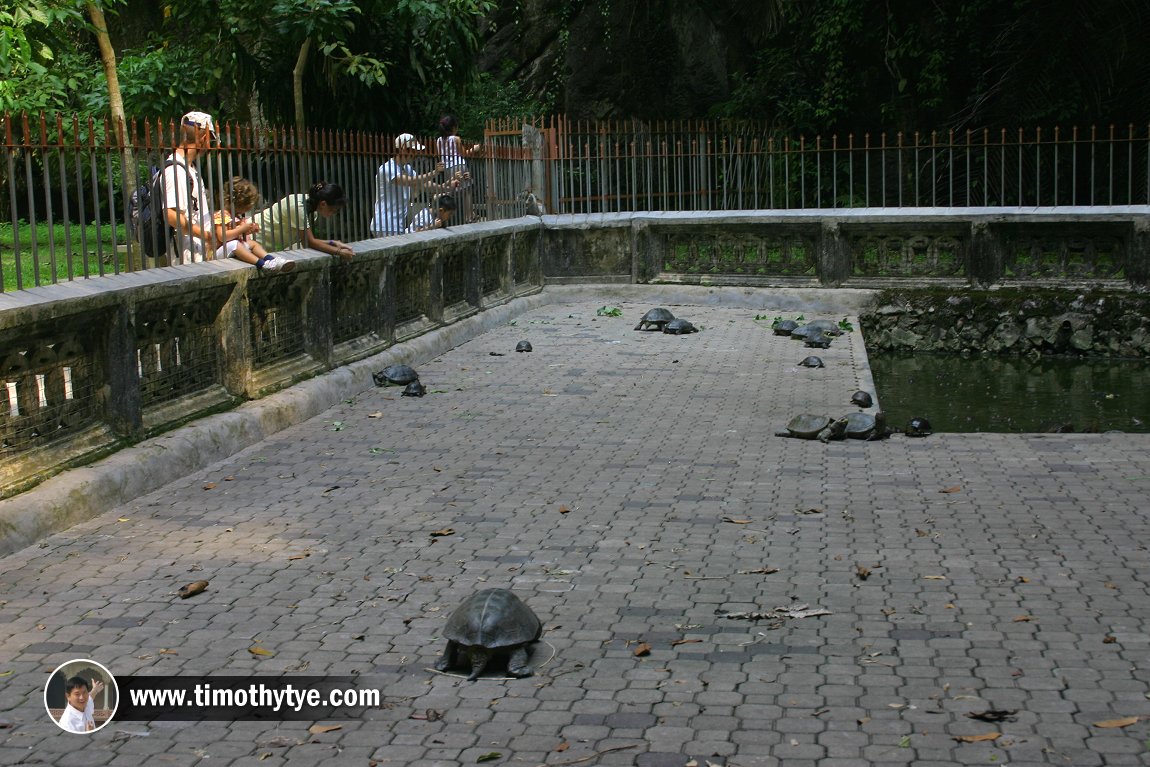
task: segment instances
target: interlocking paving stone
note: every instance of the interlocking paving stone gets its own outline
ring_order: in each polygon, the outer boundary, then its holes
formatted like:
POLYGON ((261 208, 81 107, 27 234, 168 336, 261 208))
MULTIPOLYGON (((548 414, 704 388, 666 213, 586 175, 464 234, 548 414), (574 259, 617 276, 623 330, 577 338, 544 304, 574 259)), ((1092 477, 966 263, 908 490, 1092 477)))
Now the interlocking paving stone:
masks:
POLYGON ((709 306, 670 307, 704 329, 684 338, 630 330, 647 305, 623 303, 624 318, 596 317, 598 306, 620 303, 605 294, 600 300, 542 306, 419 367, 430 396, 402 399, 395 389, 370 389, 229 459, 0 560, 0 675, 0 764, 306 765, 311 764, 464 765, 497 751, 502 763, 543 764, 590 756, 589 764, 681 767, 692 759, 731 767, 984 764, 1145 765, 1149 718, 1124 728, 1098 729, 1097 721, 1150 714, 1150 519, 1143 510, 1150 483, 1150 435, 954 435, 825 444, 773 436, 798 411, 844 415, 851 392, 870 387, 862 339, 855 331, 821 352, 827 369, 799 368, 805 349, 751 318, 773 312, 709 306), (61 661, 84 655, 102 661, 118 674, 364 674, 381 681, 388 705, 313 737, 306 722, 112 723, 83 748, 45 719, 41 694, 46 676, 61 661), (425 671, 443 651, 442 623, 465 596, 478 588, 514 588, 537 612, 546 627, 535 678, 473 682, 425 671), (806 603, 832 615, 775 621, 727 619, 725 615, 806 603), (1017 721, 989 724, 964 716, 991 708, 1018 708, 1017 721), (212 582, 203 594, 181 601, 175 590, 201 577, 212 582), (524 338, 536 345, 532 355, 488 356, 524 338), (994 743, 958 743, 954 736, 1002 731, 994 743), (260 659, 247 651, 257 641, 277 654, 260 659))

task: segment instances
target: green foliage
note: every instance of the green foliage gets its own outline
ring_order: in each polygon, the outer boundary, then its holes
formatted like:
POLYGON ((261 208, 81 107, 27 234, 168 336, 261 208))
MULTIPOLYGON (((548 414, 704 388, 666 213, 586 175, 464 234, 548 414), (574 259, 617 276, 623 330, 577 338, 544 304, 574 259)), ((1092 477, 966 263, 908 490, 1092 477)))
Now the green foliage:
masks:
POLYGON ((604 306, 599 308, 596 312, 597 316, 602 316, 619 317, 623 315, 623 310, 619 307, 612 307, 604 306))
POLYGON ((89 70, 77 77, 77 64, 86 58, 84 71, 96 61, 75 52, 65 32, 68 28, 83 27, 84 19, 75 4, 64 0, 25 0, 10 7, 0 6, 0 111, 27 111, 31 113, 59 109, 78 109, 82 106, 81 87, 88 79, 89 70))
POLYGON ((854 328, 853 324, 845 317, 838 322, 839 329, 845 332, 853 332, 854 328))
POLYGON ((520 82, 513 77, 510 62, 505 62, 499 76, 486 71, 461 86, 445 85, 432 91, 432 96, 423 103, 415 124, 425 130, 432 131, 443 114, 453 114, 459 119, 459 132, 461 136, 478 138, 482 136, 487 118, 516 116, 529 117, 551 113, 551 106, 526 94, 520 82))

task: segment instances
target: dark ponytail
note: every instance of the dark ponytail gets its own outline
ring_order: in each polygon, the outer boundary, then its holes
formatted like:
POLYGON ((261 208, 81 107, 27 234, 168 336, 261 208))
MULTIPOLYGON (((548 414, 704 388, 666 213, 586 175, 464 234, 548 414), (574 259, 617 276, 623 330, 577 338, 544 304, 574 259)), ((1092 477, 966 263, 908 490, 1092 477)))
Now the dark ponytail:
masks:
POLYGON ((344 191, 337 183, 321 181, 312 185, 308 192, 307 208, 309 213, 314 213, 322 201, 333 207, 343 206, 346 202, 344 191))

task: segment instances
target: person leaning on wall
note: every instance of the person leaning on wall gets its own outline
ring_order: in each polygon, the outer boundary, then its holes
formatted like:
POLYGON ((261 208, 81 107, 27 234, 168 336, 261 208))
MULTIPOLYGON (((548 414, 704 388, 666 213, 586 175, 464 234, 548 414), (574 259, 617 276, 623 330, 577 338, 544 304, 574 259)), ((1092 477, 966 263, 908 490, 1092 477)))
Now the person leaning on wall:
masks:
POLYGON ((313 227, 317 219, 335 217, 343 208, 347 201, 343 189, 337 184, 325 181, 320 181, 312 185, 306 194, 290 194, 251 216, 253 222, 257 225, 263 245, 269 251, 280 251, 295 247, 302 246, 338 257, 345 261, 351 260, 355 254, 351 247, 339 240, 322 240, 315 235, 313 227))

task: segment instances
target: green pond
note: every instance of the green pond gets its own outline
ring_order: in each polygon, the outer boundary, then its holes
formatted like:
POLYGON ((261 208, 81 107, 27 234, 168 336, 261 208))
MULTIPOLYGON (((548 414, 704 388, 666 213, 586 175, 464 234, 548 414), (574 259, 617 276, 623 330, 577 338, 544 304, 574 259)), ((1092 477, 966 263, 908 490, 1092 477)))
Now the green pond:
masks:
POLYGON ((1044 357, 1039 359, 969 357, 929 354, 875 354, 869 359, 880 403, 891 425, 901 429, 911 417, 926 417, 936 432, 993 432, 1026 433, 1053 431, 1059 426, 1068 426, 1075 432, 1103 431, 1150 432, 1150 362, 1142 360, 1116 360, 1044 357))

